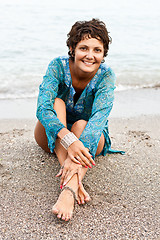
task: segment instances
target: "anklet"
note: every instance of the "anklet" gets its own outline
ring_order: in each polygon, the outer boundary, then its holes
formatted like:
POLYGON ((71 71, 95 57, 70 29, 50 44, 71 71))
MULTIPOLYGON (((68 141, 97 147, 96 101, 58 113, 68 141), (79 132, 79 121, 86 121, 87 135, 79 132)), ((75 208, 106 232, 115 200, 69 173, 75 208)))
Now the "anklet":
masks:
POLYGON ((75 193, 72 188, 71 188, 67 186, 65 186, 62 190, 62 191, 65 190, 70 190, 70 191, 73 195, 74 199, 77 200, 77 197, 75 193))

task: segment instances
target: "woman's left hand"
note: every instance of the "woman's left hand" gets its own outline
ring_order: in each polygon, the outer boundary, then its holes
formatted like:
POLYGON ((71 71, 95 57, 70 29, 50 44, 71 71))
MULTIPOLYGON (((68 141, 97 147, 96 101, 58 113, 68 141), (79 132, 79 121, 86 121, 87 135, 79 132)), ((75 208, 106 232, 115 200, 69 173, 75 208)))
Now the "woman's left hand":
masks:
POLYGON ((81 173, 82 165, 80 164, 74 163, 68 156, 67 158, 64 162, 64 163, 59 172, 56 176, 57 177, 61 176, 60 186, 61 190, 69 181, 73 176, 73 175, 77 174, 78 176, 78 182, 81 183, 82 177, 81 178, 81 173))

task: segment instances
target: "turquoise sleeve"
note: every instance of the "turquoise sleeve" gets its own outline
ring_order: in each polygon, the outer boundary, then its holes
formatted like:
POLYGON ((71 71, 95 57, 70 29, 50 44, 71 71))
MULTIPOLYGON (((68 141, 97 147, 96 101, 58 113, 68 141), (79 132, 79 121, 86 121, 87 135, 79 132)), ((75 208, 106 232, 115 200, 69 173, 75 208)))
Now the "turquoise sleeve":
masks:
POLYGON ((113 104, 114 98, 115 80, 115 76, 111 69, 110 70, 105 73, 105 74, 99 81, 96 88, 95 96, 92 108, 92 113, 86 126, 83 132, 80 137, 80 139, 86 148, 88 148, 93 157, 95 157, 96 151, 97 151, 98 143, 100 139, 101 135, 107 124, 107 119, 111 111, 113 104))
POLYGON ((52 153, 55 147, 55 141, 57 137, 58 132, 63 128, 65 127, 59 120, 55 111, 53 108, 54 101, 57 95, 59 83, 63 77, 63 73, 61 69, 61 67, 57 59, 54 59, 49 65, 45 75, 43 78, 43 81, 39 88, 39 93, 37 105, 37 111, 36 115, 40 122, 41 122, 45 129, 48 141, 48 145, 52 153))

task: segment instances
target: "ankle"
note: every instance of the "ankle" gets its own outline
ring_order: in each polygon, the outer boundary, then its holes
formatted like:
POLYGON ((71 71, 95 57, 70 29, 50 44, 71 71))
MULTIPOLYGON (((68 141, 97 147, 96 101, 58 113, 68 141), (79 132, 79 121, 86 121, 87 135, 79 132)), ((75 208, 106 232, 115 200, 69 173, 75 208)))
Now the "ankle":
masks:
POLYGON ((77 195, 71 187, 66 186, 61 190, 63 191, 67 191, 71 194, 75 201, 76 199, 77 201, 77 195))
POLYGON ((62 190, 66 188, 67 189, 72 189, 72 190, 76 195, 77 197, 78 195, 78 186, 77 186, 70 184, 66 184, 66 185, 62 190))

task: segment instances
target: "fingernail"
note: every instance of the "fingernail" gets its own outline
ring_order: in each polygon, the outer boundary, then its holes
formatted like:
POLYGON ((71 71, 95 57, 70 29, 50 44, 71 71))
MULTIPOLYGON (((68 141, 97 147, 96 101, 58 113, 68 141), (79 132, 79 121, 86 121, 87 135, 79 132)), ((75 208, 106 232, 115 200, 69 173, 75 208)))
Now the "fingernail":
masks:
POLYGON ((89 167, 85 166, 83 167, 87 168, 89 167))
POLYGON ((87 166, 91 169, 93 167, 89 166, 87 166))
POLYGON ((63 185, 64 187, 66 184, 66 182, 64 182, 63 185))
POLYGON ((95 166, 95 163, 92 163, 93 166, 95 166))
POLYGON ((60 189, 64 188, 62 187, 64 186, 60 185, 60 189))

